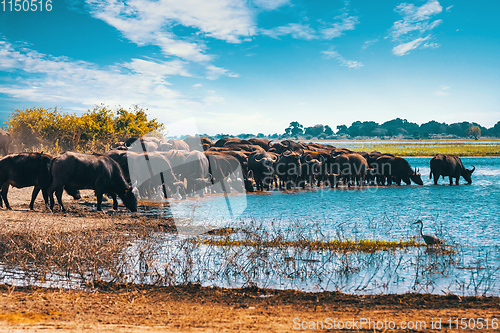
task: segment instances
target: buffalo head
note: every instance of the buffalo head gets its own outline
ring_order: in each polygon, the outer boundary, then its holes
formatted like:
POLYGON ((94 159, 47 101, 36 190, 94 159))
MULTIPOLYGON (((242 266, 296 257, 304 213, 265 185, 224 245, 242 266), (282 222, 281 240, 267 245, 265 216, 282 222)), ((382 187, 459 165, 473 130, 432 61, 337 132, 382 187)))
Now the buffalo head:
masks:
POLYGON ((465 169, 462 175, 469 185, 470 183, 471 185, 472 181, 471 175, 475 170, 475 169, 474 165, 472 169, 465 169))
POLYGON ((134 193, 133 192, 133 188, 131 187, 125 191, 123 195, 119 195, 124 205, 132 212, 137 212, 137 199, 134 193))
POLYGON ((416 169, 415 167, 415 171, 410 175, 410 179, 414 182, 419 185, 423 185, 423 183, 419 169, 416 169))

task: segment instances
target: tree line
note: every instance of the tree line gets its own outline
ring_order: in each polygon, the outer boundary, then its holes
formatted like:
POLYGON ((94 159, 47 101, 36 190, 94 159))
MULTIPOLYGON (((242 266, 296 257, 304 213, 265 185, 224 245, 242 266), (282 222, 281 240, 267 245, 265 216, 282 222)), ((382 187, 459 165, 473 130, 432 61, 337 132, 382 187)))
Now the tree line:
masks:
POLYGON ((424 139, 432 137, 442 137, 446 136, 459 137, 473 137, 477 139, 481 136, 496 137, 500 137, 500 121, 490 128, 486 128, 475 122, 461 122, 449 124, 437 122, 433 120, 419 125, 402 118, 397 118, 380 124, 373 121, 355 121, 349 127, 345 125, 337 125, 335 134, 329 125, 318 124, 311 127, 305 127, 296 121, 290 123, 281 136, 295 138, 301 137, 310 138, 314 137, 318 139, 343 136, 351 138, 366 137, 378 137, 382 138, 399 137, 417 139, 424 139))

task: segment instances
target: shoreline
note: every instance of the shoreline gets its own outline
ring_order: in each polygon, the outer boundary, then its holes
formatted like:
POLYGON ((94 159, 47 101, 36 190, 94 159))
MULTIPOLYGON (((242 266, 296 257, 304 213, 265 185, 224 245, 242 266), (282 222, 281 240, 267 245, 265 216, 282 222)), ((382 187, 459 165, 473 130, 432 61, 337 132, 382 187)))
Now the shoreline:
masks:
MULTIPOLYGON (((109 331, 128 332, 151 331, 174 332, 229 331, 254 331, 269 332, 317 329, 321 325, 336 323, 358 322, 353 331, 367 331, 368 319, 373 323, 390 322, 400 329, 403 322, 424 324, 418 332, 435 332, 431 325, 439 318, 443 324, 439 332, 455 332, 455 319, 464 318, 489 318, 490 329, 481 331, 497 331, 490 326, 500 320, 500 298, 470 296, 422 294, 417 293, 373 295, 354 295, 337 292, 323 292, 309 293, 291 290, 262 289, 253 287, 232 289, 205 287, 195 284, 167 287, 100 283, 88 291, 25 287, 13 288, 0 284, 0 330, 47 331, 109 331), (365 326, 359 327, 363 321, 365 326)), ((342 331, 338 326, 338 330, 322 327, 330 331, 342 331)))

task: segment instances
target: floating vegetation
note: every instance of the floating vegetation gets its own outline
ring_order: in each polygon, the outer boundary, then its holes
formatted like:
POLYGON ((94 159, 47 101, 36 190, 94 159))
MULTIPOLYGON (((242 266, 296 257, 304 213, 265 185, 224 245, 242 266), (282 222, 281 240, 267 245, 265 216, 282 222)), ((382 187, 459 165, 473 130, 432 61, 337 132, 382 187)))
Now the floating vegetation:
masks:
POLYGON ((293 240, 293 241, 281 239, 265 240, 257 240, 247 239, 239 240, 226 238, 221 240, 210 238, 201 238, 197 237, 196 242, 206 245, 217 246, 239 246, 262 247, 288 247, 299 248, 307 250, 324 250, 337 251, 360 252, 372 253, 376 251, 393 251, 399 249, 406 249, 412 247, 425 247, 426 245, 418 242, 413 239, 409 240, 390 241, 380 240, 336 240, 328 241, 306 240, 293 240))

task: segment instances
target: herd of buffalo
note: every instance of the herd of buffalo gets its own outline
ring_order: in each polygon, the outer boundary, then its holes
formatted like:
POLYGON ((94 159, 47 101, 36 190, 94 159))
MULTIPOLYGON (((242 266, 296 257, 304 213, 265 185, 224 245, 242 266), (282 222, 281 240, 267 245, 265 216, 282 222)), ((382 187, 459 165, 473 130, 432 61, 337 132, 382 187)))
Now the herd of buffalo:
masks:
MULTIPOLYGON (((296 142, 289 140, 274 143, 270 140, 256 139, 223 138, 213 143, 209 138, 192 136, 181 140, 165 140, 153 137, 131 138, 124 142, 115 143, 113 149, 103 154, 89 154, 66 152, 56 157, 40 152, 26 152, 7 155, 0 160, 0 187, 1 193, 0 206, 10 208, 7 196, 10 185, 18 188, 34 186, 30 206, 31 210, 41 189, 46 205, 54 209, 54 193, 63 211, 62 194, 64 190, 76 199, 80 198, 79 189, 93 189, 97 198, 97 210, 102 210, 103 195, 107 193, 113 200, 113 208, 118 209, 117 196, 130 211, 137 211, 137 198, 150 199, 154 197, 163 199, 176 195, 184 198, 188 195, 203 195, 208 192, 250 192, 277 189, 290 189, 323 186, 333 187, 344 186, 390 185, 394 183, 400 186, 402 181, 408 185, 412 182, 423 185, 419 169, 413 169, 404 158, 376 151, 368 152, 357 152, 324 144, 296 142)), ((436 185, 440 176, 448 176, 451 185, 454 179, 457 185, 461 176, 470 184, 474 168, 466 170, 458 156, 437 154, 430 162, 430 176, 436 185)), ((0 151, 5 140, 3 131, 0 135, 0 151)))

